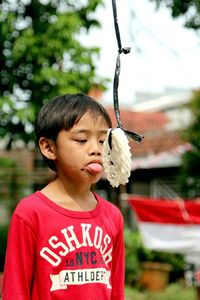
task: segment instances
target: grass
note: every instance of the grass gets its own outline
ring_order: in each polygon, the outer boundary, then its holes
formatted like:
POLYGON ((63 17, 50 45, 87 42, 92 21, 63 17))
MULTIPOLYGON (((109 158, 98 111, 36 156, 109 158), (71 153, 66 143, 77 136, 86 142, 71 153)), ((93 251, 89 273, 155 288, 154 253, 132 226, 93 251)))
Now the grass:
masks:
POLYGON ((126 300, 196 300, 197 298, 195 289, 183 287, 182 285, 178 284, 170 284, 164 291, 158 292, 143 291, 139 291, 136 289, 126 286, 125 290, 126 300))

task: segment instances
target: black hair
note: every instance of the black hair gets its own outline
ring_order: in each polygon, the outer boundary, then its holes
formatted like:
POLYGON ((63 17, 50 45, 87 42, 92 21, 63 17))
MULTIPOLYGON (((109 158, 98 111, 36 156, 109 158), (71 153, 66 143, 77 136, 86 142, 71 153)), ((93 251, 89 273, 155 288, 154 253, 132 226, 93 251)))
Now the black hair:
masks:
MULTIPOLYGON (((113 127, 112 126, 112 122, 107 112, 103 106, 98 102, 92 98, 82 93, 76 94, 67 94, 60 96, 55 97, 50 100, 44 104, 39 113, 36 121, 35 130, 36 140, 39 144, 39 140, 42 136, 48 138, 55 142, 59 133, 62 129, 69 130, 78 122, 85 113, 89 111, 96 116, 102 116, 105 120, 109 128, 113 127)), ((54 162, 50 160, 43 156, 44 159, 50 168, 55 171, 56 170, 54 162)))

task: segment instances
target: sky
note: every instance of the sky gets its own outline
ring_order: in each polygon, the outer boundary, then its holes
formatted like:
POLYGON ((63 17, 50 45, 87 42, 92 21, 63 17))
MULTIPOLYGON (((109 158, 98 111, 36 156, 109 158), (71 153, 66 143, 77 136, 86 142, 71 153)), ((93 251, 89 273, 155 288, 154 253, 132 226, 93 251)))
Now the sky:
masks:
MULTIPOLYGON (((131 47, 131 51, 128 55, 121 54, 121 70, 119 84, 119 99, 122 106, 128 106, 138 101, 137 98, 138 93, 161 94, 170 89, 179 90, 187 90, 200 88, 200 77, 199 73, 200 67, 200 36, 194 31, 183 28, 184 16, 175 20, 171 18, 170 11, 164 5, 158 10, 156 10, 155 3, 148 0, 116 0, 118 21, 122 43, 122 47, 131 47)), ((102 29, 94 29, 83 39, 87 44, 100 47, 101 51, 100 57, 96 62, 98 75, 107 77, 111 79, 111 83, 108 90, 104 95, 104 103, 111 104, 113 100, 112 92, 112 88, 115 66, 118 48, 115 34, 112 7, 112 0, 105 2, 105 7, 99 8, 95 15, 102 24, 102 29)))

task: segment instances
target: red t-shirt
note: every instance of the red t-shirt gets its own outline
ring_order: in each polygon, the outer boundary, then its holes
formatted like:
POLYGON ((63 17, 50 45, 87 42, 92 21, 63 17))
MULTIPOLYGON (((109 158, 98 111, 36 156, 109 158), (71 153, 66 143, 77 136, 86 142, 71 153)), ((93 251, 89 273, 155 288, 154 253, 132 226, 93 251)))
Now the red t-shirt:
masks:
POLYGON ((3 300, 57 300, 61 299, 82 300, 124 300, 124 251, 123 228, 123 219, 121 213, 117 207, 99 196, 95 194, 98 203, 95 209, 91 211, 71 211, 58 206, 39 191, 20 201, 12 217, 10 226, 4 273, 3 294, 3 300))

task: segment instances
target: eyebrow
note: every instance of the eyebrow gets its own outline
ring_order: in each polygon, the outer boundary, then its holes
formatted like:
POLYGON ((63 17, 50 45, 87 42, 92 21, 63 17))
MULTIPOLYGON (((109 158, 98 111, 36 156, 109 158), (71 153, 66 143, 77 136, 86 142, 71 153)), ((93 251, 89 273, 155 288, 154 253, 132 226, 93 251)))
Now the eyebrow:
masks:
MULTIPOLYGON (((75 133, 89 133, 92 131, 85 129, 77 129, 76 131, 76 129, 72 132, 75 133)), ((97 133, 106 134, 107 134, 107 130, 98 130, 97 133)))

